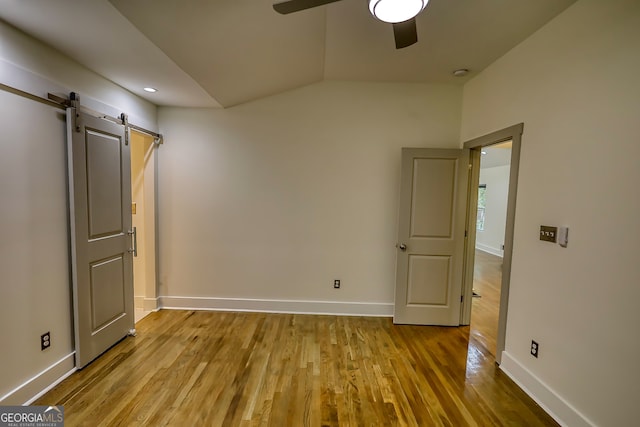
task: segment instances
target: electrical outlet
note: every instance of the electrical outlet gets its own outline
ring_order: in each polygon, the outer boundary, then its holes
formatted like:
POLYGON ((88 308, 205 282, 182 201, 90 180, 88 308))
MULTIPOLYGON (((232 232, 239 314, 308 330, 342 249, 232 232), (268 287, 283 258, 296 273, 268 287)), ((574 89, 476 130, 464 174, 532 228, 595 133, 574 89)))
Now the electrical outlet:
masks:
POLYGON ((47 332, 42 335, 41 336, 41 351, 43 351, 50 347, 51 343, 51 341, 50 332, 47 332))
POLYGON ((538 358, 539 350, 539 345, 536 341, 532 340, 531 343, 531 347, 530 352, 533 357, 538 358))
POLYGON ((339 289, 341 285, 341 283, 339 279, 335 279, 334 282, 334 287, 335 289, 339 289))

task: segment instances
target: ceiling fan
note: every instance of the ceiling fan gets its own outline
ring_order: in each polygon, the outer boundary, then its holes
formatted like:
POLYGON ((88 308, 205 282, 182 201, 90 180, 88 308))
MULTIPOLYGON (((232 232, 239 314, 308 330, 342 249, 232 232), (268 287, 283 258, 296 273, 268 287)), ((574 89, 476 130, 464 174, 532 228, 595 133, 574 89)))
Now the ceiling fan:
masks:
MULTIPOLYGON (((382 21, 392 24, 395 38, 396 49, 400 49, 411 45, 417 42, 417 34, 415 16, 421 12, 426 6, 429 0, 367 0, 369 4, 369 9, 373 16, 382 21)), ((274 10, 282 14, 287 14, 316 7, 341 0, 287 0, 278 2, 273 5, 274 10)))

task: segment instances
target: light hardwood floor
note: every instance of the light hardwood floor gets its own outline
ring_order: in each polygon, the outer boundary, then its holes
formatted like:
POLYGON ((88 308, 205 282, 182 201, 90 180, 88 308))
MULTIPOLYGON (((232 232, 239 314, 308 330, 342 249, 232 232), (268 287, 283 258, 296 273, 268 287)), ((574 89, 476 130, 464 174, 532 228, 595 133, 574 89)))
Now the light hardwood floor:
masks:
POLYGON ((385 318, 163 310, 152 313, 139 322, 137 337, 128 337, 83 370, 75 373, 37 401, 38 405, 64 405, 67 426, 86 425, 159 426, 476 426, 531 426, 556 425, 554 421, 505 375, 495 365, 493 356, 473 338, 469 342, 469 327, 452 328, 393 325, 391 319, 385 318))
POLYGON ((502 267, 502 258, 477 249, 475 254, 473 290, 480 296, 473 298, 471 318, 471 335, 480 345, 484 346, 491 355, 495 356, 500 302, 502 267))

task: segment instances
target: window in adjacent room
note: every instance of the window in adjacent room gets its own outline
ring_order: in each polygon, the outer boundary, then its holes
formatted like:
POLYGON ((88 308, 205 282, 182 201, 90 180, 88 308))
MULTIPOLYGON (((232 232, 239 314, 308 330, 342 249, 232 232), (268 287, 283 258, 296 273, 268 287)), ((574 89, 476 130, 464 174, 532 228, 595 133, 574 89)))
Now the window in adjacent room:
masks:
POLYGON ((477 230, 484 231, 485 215, 485 204, 486 184, 480 184, 478 191, 478 197, 477 220, 477 230))

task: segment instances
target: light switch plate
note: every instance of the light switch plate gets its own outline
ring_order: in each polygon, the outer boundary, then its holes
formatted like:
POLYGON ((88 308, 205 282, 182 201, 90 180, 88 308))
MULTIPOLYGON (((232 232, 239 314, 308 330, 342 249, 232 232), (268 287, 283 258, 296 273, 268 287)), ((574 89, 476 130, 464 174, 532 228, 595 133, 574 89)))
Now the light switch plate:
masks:
POLYGON ((545 226, 541 225, 540 228, 540 240, 549 242, 556 243, 557 239, 557 227, 549 226, 545 226))
POLYGON ((558 243, 561 247, 567 248, 568 244, 568 237, 569 229, 567 226, 563 226, 558 229, 557 237, 558 243))

